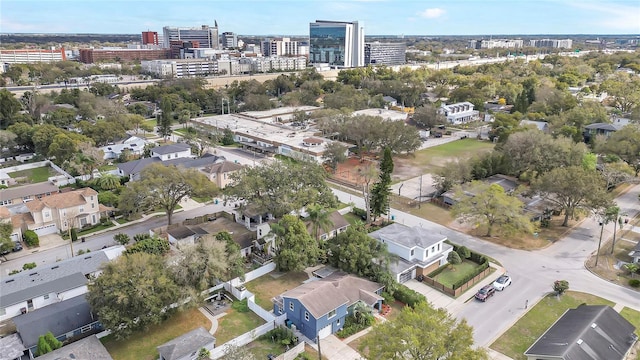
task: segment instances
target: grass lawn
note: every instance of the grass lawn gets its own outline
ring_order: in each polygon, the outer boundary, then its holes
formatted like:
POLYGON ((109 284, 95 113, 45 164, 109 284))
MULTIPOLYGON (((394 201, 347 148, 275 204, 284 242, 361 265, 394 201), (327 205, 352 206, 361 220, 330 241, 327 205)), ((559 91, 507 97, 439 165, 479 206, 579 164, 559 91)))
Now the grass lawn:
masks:
POLYGON ((244 346, 248 351, 254 355, 255 359, 266 359, 269 354, 277 356, 285 352, 287 349, 280 344, 273 343, 271 340, 256 340, 244 346))
POLYGON ((129 222, 131 221, 123 217, 121 218, 116 219, 116 223, 117 222, 120 224, 124 224, 129 222))
POLYGON ((145 120, 145 124, 147 124, 155 127, 156 125, 157 127, 157 121, 154 117, 154 119, 145 120))
POLYGON ((453 269, 449 266, 443 271, 435 277, 435 280, 450 288, 453 288, 453 284, 459 280, 465 277, 469 274, 473 272, 479 265, 474 262, 468 260, 464 260, 461 264, 453 265, 453 269))
POLYGON ((449 211, 448 210, 429 202, 425 202, 421 203, 419 208, 415 201, 395 195, 391 195, 390 203, 392 208, 404 212, 417 216, 436 223, 441 224, 446 226, 454 220, 449 211))
POLYGON ((35 183, 46 182, 49 177, 57 175, 57 172, 48 166, 24 170, 8 173, 8 175, 12 178, 26 177, 28 179, 27 182, 31 183, 35 183))
POLYGON ((99 171, 102 172, 118 169, 116 165, 110 165, 106 164, 108 165, 103 165, 98 168, 99 171))
POLYGON ((584 293, 570 291, 558 298, 553 294, 548 295, 532 308, 514 325, 497 339, 490 347, 491 348, 508 356, 515 360, 526 360, 524 353, 565 311, 571 308, 575 308, 583 303, 591 305, 604 305, 615 306, 612 302, 596 296, 584 293))
POLYGON ((175 314, 164 322, 160 324, 152 326, 146 331, 141 331, 135 333, 125 340, 119 341, 110 336, 100 339, 114 360, 155 360, 159 357, 156 347, 201 326, 208 330, 211 326, 211 322, 197 309, 190 309, 175 314))
POLYGON ((76 234, 79 236, 81 236, 96 232, 102 230, 110 228, 114 226, 116 226, 111 222, 109 222, 105 224, 100 224, 97 226, 93 228, 85 230, 80 231, 76 234))
POLYGON ((454 141, 441 145, 428 148, 418 151, 411 155, 405 156, 399 156, 395 158, 401 162, 403 166, 415 167, 420 169, 424 172, 432 172, 437 169, 443 167, 447 162, 452 160, 469 158, 474 155, 488 151, 494 148, 494 143, 469 138, 454 141))
POLYGON ((272 276, 281 274, 273 272, 266 275, 245 284, 244 284, 247 289, 255 295, 256 303, 266 310, 272 310, 273 308, 272 298, 296 287, 302 284, 302 282, 308 279, 308 275, 303 272, 290 272, 278 277, 272 276))
POLYGON ((214 335, 216 338, 216 344, 221 345, 238 336, 250 331, 255 328, 265 323, 265 321, 257 315, 251 311, 241 313, 234 309, 229 309, 224 316, 218 319, 218 329, 214 335))
POLYGON ((347 222, 352 225, 357 224, 355 223, 359 222, 363 223, 364 221, 358 216, 350 212, 344 215, 343 216, 347 222))
POLYGON ((626 307, 624 307, 620 313, 623 317, 633 325, 636 327, 636 332, 635 330, 636 335, 640 336, 640 312, 630 308, 626 307))
POLYGON ((204 203, 211 202, 213 199, 210 197, 191 197, 191 199, 199 203, 204 203))

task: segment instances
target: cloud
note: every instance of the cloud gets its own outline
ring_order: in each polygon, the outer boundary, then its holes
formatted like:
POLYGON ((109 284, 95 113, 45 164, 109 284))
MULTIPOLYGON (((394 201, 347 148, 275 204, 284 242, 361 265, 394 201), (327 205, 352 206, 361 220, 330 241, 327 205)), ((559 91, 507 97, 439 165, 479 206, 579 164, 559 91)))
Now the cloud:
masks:
POLYGON ((594 14, 598 14, 602 19, 598 21, 599 25, 604 26, 610 29, 625 30, 636 32, 640 30, 640 6, 617 4, 613 3, 577 2, 568 2, 569 6, 585 10, 594 14))
POLYGON ((441 8, 428 8, 423 11, 418 13, 419 16, 425 18, 430 19, 434 19, 440 17, 445 14, 445 10, 441 8))

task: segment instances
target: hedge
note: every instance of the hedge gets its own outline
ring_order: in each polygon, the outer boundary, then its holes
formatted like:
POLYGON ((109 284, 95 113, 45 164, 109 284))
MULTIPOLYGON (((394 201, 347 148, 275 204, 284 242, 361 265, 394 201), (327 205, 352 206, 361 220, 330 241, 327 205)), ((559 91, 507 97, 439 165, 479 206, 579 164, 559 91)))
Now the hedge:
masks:
MULTIPOLYGON (((488 263, 488 261, 487 257, 479 253, 470 250, 470 256, 468 259, 480 265, 485 265, 483 264, 488 263)), ((461 246, 455 244, 450 242, 449 240, 445 240, 445 243, 449 244, 453 246, 453 250, 457 252, 458 250, 461 246)))
POLYGON ((398 284, 396 289, 393 294, 393 297, 397 300, 413 308, 417 303, 421 302, 426 301, 426 297, 423 295, 413 290, 402 284, 398 284))
POLYGON ((486 261, 484 263, 480 264, 479 265, 474 271, 463 278, 459 280, 452 285, 452 289, 454 290, 458 288, 466 283, 485 270, 489 267, 489 263, 490 262, 486 261))
POLYGON ((26 245, 30 247, 34 247, 39 246, 39 238, 36 232, 32 230, 26 230, 23 234, 23 239, 26 245))

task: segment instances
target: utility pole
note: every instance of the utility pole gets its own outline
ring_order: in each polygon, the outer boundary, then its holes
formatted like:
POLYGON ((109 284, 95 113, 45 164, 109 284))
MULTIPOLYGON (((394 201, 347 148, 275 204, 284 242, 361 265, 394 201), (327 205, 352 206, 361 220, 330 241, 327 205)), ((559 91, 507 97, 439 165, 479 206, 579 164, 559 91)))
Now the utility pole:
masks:
POLYGON ((599 255, 601 244, 603 233, 605 221, 603 220, 602 219, 600 223, 601 229, 598 245, 596 256, 595 266, 597 267, 599 258, 599 255))
POLYGON ((318 335, 317 338, 318 352, 319 360, 322 360, 321 350, 320 343, 320 339, 318 335))

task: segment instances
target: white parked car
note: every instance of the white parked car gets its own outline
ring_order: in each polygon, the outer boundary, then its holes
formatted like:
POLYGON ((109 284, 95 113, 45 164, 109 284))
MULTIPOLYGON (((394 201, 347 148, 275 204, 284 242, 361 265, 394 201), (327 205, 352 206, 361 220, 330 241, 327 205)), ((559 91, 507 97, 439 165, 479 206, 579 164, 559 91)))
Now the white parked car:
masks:
POLYGON ((512 280, 511 280, 510 276, 506 275, 501 275, 495 282, 494 280, 493 286, 496 290, 500 291, 504 290, 507 286, 511 285, 512 280))

